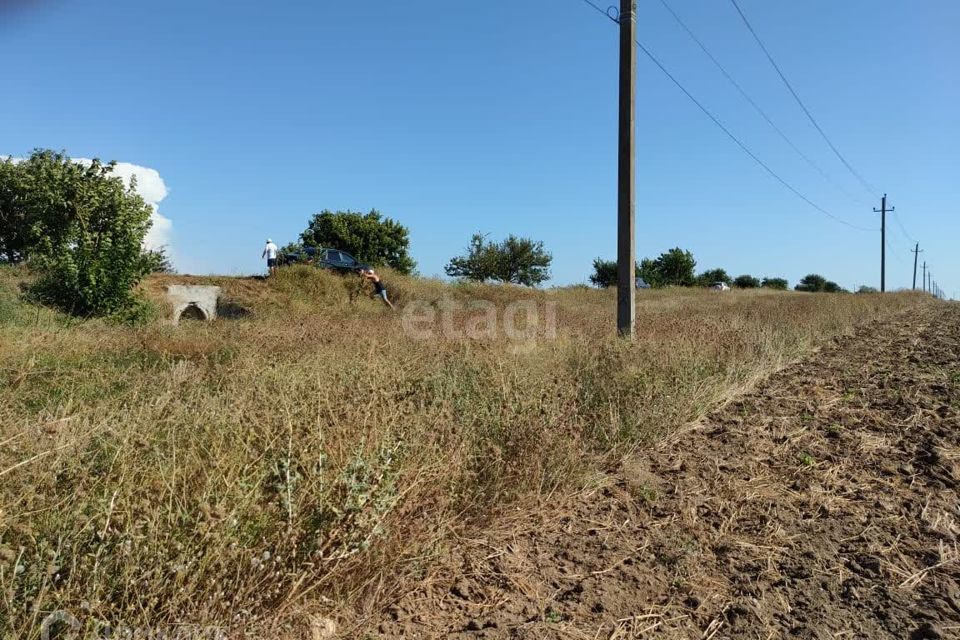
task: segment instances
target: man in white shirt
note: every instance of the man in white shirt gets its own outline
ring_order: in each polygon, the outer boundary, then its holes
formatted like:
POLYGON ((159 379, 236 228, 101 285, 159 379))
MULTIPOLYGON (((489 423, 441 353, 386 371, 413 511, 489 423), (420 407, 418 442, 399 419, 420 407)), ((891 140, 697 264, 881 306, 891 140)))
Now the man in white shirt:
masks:
POLYGON ((268 269, 270 275, 275 275, 277 270, 278 247, 272 240, 268 238, 262 254, 262 258, 266 258, 268 269))

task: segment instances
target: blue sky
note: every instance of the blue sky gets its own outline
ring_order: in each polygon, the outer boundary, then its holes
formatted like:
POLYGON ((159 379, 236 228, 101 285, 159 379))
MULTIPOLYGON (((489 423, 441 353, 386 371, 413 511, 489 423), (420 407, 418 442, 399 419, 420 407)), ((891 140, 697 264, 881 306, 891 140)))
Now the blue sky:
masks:
MULTIPOLYGON (((512 232, 542 240, 554 256, 554 283, 585 282, 595 256, 615 257, 617 26, 579 0, 467 2, 348 0, 126 3, 110 0, 0 2, 0 59, 5 61, 0 106, 0 153, 23 156, 36 146, 64 149, 73 156, 113 159, 157 170, 169 192, 158 207, 171 222, 170 239, 177 266, 183 272, 241 274, 259 271, 263 239, 294 240, 311 214, 322 209, 377 209, 411 227, 412 253, 424 275, 435 275, 479 230, 498 238, 512 232)), ((959 289, 960 121, 957 117, 960 7, 956 0, 812 0, 805 2, 740 0, 742 8, 822 127, 853 166, 880 191, 885 191, 948 295, 959 289)), ((847 287, 879 283, 879 234, 855 231, 824 217, 767 175, 640 54, 638 93, 637 248, 640 256, 653 256, 675 245, 694 251, 700 268, 725 267, 729 272, 788 277, 792 284, 807 272, 819 272, 847 287)), ((656 0, 639 0, 639 37, 683 83, 763 160, 818 205, 858 225, 878 228, 877 201, 847 172, 802 114, 727 0, 670 0, 670 4, 784 132, 855 199, 831 185, 794 153, 742 99, 656 0)), ((888 231, 888 288, 910 286, 913 247, 891 218, 888 231)))

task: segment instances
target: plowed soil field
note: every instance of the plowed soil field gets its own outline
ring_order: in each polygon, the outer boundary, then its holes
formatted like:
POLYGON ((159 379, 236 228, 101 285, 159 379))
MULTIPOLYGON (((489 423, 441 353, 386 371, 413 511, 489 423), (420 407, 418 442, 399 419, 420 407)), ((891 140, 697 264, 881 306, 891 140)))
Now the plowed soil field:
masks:
POLYGON ((960 305, 934 304, 870 324, 781 372, 687 430, 630 459, 582 493, 498 517, 487 530, 460 541, 429 578, 400 599, 370 631, 381 638, 700 638, 704 640, 726 638, 960 638, 960 499, 960 305))

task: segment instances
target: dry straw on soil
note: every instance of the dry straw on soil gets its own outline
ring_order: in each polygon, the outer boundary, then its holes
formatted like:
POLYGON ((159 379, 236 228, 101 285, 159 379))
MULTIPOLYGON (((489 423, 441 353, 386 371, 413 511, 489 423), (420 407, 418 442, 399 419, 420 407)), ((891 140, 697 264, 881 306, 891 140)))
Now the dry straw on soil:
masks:
MULTIPOLYGON (((400 317, 353 290, 352 280, 294 267, 269 283, 246 279, 203 279, 223 286, 232 304, 253 311, 244 319, 171 327, 126 328, 99 322, 77 323, 19 302, 14 289, 23 272, 0 272, 0 618, 2 637, 38 638, 40 621, 50 610, 65 609, 86 620, 141 627, 178 622, 223 626, 265 635, 265 625, 353 607, 377 607, 400 577, 420 576, 451 533, 530 494, 573 489, 594 470, 714 408, 738 389, 860 321, 914 304, 912 295, 817 295, 763 292, 649 291, 638 296, 638 339, 629 345, 613 337, 614 296, 583 288, 541 292, 511 287, 457 286, 387 274, 387 282, 399 306, 414 300, 489 300, 502 307, 519 298, 557 303, 557 338, 519 345, 503 337, 479 340, 415 340, 404 336, 400 317)), ((164 277, 146 283, 149 293, 181 278, 164 277)), ((454 324, 469 323, 469 312, 461 311, 454 324)))

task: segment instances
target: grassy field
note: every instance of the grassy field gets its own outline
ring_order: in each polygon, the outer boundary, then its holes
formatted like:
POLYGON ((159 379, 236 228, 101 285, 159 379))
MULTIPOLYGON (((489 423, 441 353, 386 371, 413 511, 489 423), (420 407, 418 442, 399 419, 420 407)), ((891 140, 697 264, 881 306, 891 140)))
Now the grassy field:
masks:
POLYGON ((585 288, 539 291, 510 287, 447 284, 388 275, 385 279, 399 307, 462 307, 432 324, 434 338, 413 336, 402 312, 394 313, 356 291, 354 282, 304 268, 291 268, 269 283, 256 279, 155 277, 144 288, 155 298, 166 283, 194 280, 219 284, 238 318, 207 323, 131 328, 98 321, 81 322, 21 302, 17 286, 28 274, 6 268, 0 277, 0 637, 39 638, 40 621, 53 610, 68 610, 92 630, 102 622, 136 628, 177 623, 218 626, 260 637, 281 636, 311 615, 372 611, 395 595, 398 584, 423 574, 451 535, 530 497, 545 499, 589 482, 592 474, 717 406, 768 373, 857 324, 922 302, 913 294, 863 295, 683 290, 639 292, 636 341, 627 344, 613 336, 614 294, 585 288), (500 318, 517 300, 556 317, 555 336, 543 322, 529 326, 529 340, 510 339, 502 330, 481 339, 443 337, 477 324, 477 309, 492 304, 500 318))

